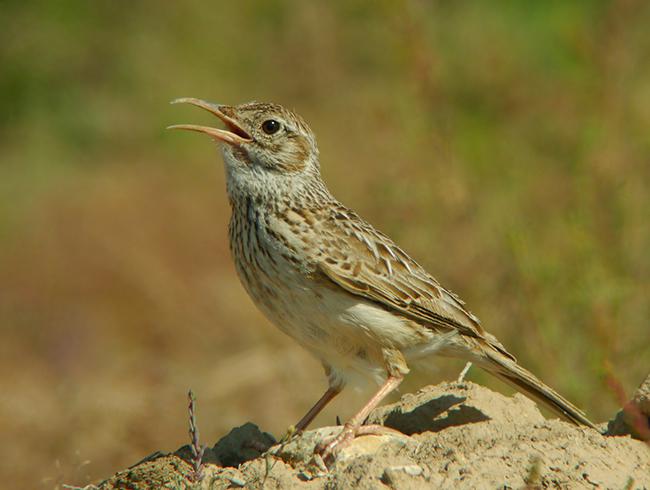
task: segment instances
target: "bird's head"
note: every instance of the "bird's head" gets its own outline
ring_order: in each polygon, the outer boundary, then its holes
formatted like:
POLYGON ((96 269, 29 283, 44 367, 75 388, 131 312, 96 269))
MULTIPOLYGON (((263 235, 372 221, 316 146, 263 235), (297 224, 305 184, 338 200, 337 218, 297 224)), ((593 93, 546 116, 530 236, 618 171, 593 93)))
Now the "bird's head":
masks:
POLYGON ((302 118, 293 112, 277 104, 253 102, 234 106, 214 104, 196 98, 180 98, 171 103, 188 103, 204 109, 218 117, 225 124, 225 129, 186 124, 174 125, 168 128, 195 131, 209 135, 221 145, 230 185, 231 179, 255 188, 260 186, 281 182, 304 181, 319 176, 318 151, 314 135, 302 118))

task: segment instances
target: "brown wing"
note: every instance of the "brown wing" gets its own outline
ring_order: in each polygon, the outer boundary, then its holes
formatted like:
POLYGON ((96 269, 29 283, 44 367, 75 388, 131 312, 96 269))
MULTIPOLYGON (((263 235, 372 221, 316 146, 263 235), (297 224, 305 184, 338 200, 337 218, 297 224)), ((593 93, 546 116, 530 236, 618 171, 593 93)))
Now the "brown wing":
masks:
POLYGON ((388 237, 375 229, 352 211, 340 205, 327 219, 319 223, 320 239, 323 249, 317 258, 318 269, 330 280, 350 293, 366 298, 438 330, 457 329, 460 334, 482 340, 511 357, 493 336, 482 328, 478 319, 464 307, 464 303, 454 294, 443 287, 415 261, 402 250, 388 237))

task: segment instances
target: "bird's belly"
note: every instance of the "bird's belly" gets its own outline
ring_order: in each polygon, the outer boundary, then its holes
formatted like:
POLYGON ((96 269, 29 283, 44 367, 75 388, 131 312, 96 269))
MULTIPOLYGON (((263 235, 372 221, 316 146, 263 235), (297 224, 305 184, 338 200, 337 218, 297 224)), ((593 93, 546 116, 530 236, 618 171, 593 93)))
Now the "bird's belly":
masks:
POLYGON ((282 266, 264 273, 240 273, 245 287, 262 312, 280 329, 328 365, 348 382, 360 382, 364 377, 379 381, 385 376, 386 368, 382 349, 387 348, 408 349, 427 341, 427 334, 422 327, 371 302, 330 285, 326 285, 297 270, 282 266))

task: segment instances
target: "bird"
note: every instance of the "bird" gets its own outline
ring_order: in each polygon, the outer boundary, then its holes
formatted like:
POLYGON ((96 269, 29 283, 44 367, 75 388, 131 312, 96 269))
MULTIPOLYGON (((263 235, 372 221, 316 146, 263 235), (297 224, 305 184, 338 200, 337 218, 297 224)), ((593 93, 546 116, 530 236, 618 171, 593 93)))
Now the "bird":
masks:
POLYGON ((314 133, 305 121, 293 111, 274 103, 252 102, 236 105, 217 104, 194 98, 180 98, 171 102, 190 104, 206 110, 218 118, 225 128, 185 124, 171 125, 169 129, 186 130, 206 134, 220 145, 225 168, 227 193, 232 212, 229 227, 230 250, 241 282, 253 301, 270 321, 321 361, 329 385, 324 394, 295 426, 296 431, 304 431, 321 410, 349 384, 377 382, 378 390, 359 411, 346 422, 338 434, 320 444, 316 451, 327 461, 335 460, 338 451, 361 433, 372 432, 362 425, 370 413, 386 396, 397 388, 410 370, 410 365, 429 361, 434 356, 460 358, 473 363, 532 398, 543 403, 561 417, 575 424, 596 428, 583 412, 520 365, 495 336, 487 332, 458 296, 444 287, 390 238, 336 199, 321 178, 319 152, 314 133))

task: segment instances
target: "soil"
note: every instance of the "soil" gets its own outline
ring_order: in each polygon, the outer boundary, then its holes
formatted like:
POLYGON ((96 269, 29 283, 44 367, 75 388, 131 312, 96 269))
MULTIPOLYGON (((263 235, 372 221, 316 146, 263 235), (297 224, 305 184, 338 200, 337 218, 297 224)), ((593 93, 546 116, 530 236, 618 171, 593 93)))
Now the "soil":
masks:
POLYGON ((195 472, 190 447, 186 446, 173 453, 156 453, 130 468, 119 472, 97 486, 102 489, 127 488, 133 489, 166 488, 228 489, 239 488, 297 489, 328 489, 513 488, 583 488, 650 489, 650 447, 647 442, 633 438, 647 436, 650 377, 635 395, 632 412, 626 407, 627 416, 621 412, 608 424, 602 424, 604 435, 590 428, 578 427, 562 421, 545 419, 532 401, 519 394, 507 397, 472 383, 446 383, 427 387, 413 394, 404 395, 399 402, 376 409, 367 421, 400 431, 359 437, 340 452, 334 464, 328 470, 313 456, 316 443, 338 431, 341 427, 326 427, 295 435, 287 442, 276 444, 274 438, 250 423, 234 429, 213 447, 205 450, 199 475, 195 472))

